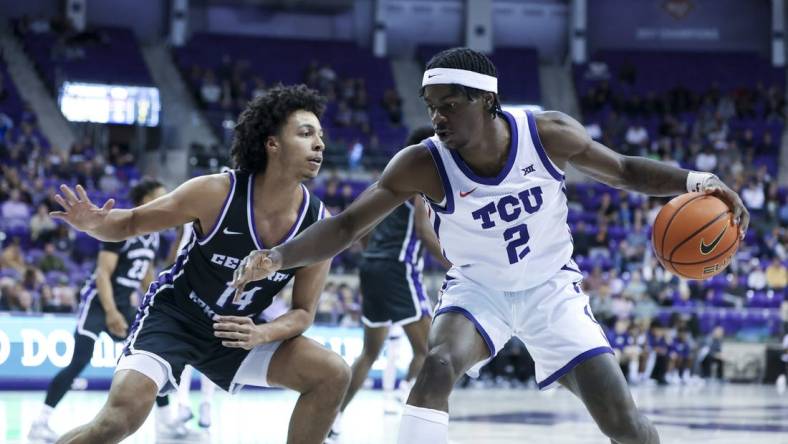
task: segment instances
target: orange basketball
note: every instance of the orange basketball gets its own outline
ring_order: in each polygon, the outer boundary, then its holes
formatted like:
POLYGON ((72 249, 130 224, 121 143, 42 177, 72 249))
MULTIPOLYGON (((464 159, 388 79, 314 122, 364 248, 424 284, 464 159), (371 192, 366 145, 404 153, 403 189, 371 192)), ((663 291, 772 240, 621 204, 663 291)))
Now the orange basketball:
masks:
POLYGON ((739 246, 739 228, 734 222, 733 213, 725 203, 717 197, 703 193, 694 192, 677 196, 661 209, 654 223, 652 235, 652 243, 657 258, 664 268, 673 273, 688 279, 706 279, 719 273, 730 263, 739 246))

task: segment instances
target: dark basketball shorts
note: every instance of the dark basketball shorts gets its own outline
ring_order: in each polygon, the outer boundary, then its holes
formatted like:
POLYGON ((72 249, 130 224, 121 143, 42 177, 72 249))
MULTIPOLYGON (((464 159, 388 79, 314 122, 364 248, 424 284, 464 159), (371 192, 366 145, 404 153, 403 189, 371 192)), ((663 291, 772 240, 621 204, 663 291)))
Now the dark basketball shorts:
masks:
POLYGON ((360 284, 362 296, 362 322, 369 327, 380 327, 394 325, 405 325, 419 320, 424 316, 431 316, 432 308, 422 283, 422 272, 414 265, 394 260, 384 259, 371 259, 367 258, 362 261, 360 268, 360 284))
POLYGON ((226 347, 221 344, 221 339, 215 337, 210 319, 195 319, 178 312, 178 307, 166 301, 154 299, 167 299, 168 295, 160 294, 173 291, 165 288, 141 307, 137 320, 126 342, 123 354, 115 371, 132 369, 144 374, 156 382, 161 396, 178 388, 181 374, 188 363, 224 390, 235 394, 244 385, 268 387, 267 376, 270 361, 282 341, 277 341, 261 345, 250 350, 226 347))
MULTIPOLYGON (((92 287, 84 289, 81 293, 81 301, 78 313, 78 319, 76 333, 90 338, 96 342, 101 332, 106 332, 114 341, 123 341, 123 338, 117 337, 108 330, 106 323, 106 314, 104 309, 100 302, 97 290, 92 287)), ((133 324, 136 312, 136 308, 129 305, 124 305, 118 304, 118 309, 125 319, 129 327, 133 324)))

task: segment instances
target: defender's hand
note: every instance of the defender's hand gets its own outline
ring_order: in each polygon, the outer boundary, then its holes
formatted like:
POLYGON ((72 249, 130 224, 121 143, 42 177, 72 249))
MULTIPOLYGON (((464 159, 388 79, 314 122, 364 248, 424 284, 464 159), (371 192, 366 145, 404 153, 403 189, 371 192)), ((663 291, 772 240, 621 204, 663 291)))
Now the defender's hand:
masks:
POLYGON ((258 345, 268 342, 262 326, 255 325, 251 318, 247 317, 231 316, 216 316, 214 319, 215 323, 213 325, 215 337, 222 338, 222 345, 231 348, 242 348, 248 350, 258 345))
POLYGON ((125 338, 127 335, 128 324, 122 314, 118 310, 114 310, 114 311, 106 313, 105 319, 108 330, 114 335, 120 338, 125 338))
POLYGON ((239 301, 244 288, 249 282, 261 280, 272 275, 281 268, 282 260, 281 255, 274 250, 258 250, 252 252, 242 260, 235 272, 231 286, 237 289, 234 298, 234 302, 239 301))
POLYGON ((100 208, 93 203, 89 198, 81 185, 75 186, 76 194, 67 185, 61 185, 60 190, 62 194, 55 194, 54 199, 62 206, 65 211, 58 211, 50 212, 51 217, 63 220, 76 229, 85 232, 91 231, 98 227, 103 223, 109 212, 113 208, 115 203, 114 199, 110 199, 105 202, 104 206, 100 208))
POLYGON ((731 189, 715 176, 706 182, 703 191, 708 194, 712 194, 721 199, 730 207, 734 214, 734 221, 740 229, 740 239, 743 240, 746 234, 750 218, 749 211, 747 210, 738 194, 731 189))

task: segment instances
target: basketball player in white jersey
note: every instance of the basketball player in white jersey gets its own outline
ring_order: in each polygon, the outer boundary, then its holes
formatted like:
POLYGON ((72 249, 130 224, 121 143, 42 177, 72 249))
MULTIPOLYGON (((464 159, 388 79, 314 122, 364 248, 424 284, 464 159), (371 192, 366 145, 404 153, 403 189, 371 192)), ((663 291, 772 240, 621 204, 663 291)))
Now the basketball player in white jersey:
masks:
POLYGON ((252 252, 236 270, 233 285, 241 292, 245 284, 283 268, 306 265, 335 255, 380 221, 388 212, 416 194, 423 194, 433 208, 433 224, 451 268, 431 328, 428 355, 404 409, 398 440, 402 444, 448 442, 448 398, 454 384, 463 373, 475 374, 513 335, 523 339, 535 361, 538 386, 545 389, 560 383, 582 400, 603 433, 616 443, 659 443, 656 428, 637 410, 613 353, 579 286, 582 276, 571 259, 573 247, 567 221, 567 203, 563 170, 569 163, 594 179, 614 187, 661 197, 701 190, 714 193, 731 205, 743 234, 750 218, 739 197, 712 174, 688 171, 641 157, 623 156, 592 140, 579 122, 559 112, 530 113, 519 110, 503 111, 498 102, 496 69, 485 55, 466 48, 454 48, 437 54, 427 65, 421 92, 437 135, 400 151, 387 166, 380 178, 340 215, 316 223, 296 238, 270 250, 252 252))

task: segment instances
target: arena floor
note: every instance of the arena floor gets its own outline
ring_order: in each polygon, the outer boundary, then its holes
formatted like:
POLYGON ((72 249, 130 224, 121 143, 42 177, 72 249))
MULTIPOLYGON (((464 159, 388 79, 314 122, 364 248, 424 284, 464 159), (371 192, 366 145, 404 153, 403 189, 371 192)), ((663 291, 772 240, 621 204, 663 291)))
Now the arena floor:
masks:
MULTIPOLYGON (((663 443, 768 444, 788 443, 788 393, 780 394, 771 386, 725 385, 707 385, 682 387, 640 387, 632 389, 638 404, 658 427, 663 443)), ((579 402, 563 388, 544 393, 531 389, 503 390, 468 389, 456 391, 451 401, 452 411, 450 438, 452 443, 491 443, 608 444, 579 402)), ((251 444, 256 443, 284 443, 288 419, 295 396, 292 392, 278 391, 250 391, 231 397, 225 393, 217 393, 213 410, 213 424, 209 434, 194 435, 182 441, 162 440, 157 442, 187 442, 251 444)), ((383 415, 383 398, 380 391, 363 391, 347 411, 341 444, 396 443, 398 415, 383 415)), ((26 443, 27 431, 42 402, 44 392, 0 392, 0 443, 26 443)), ((70 392, 52 417, 52 426, 59 433, 91 418, 104 402, 105 392, 70 392)), ((140 431, 124 443, 156 443, 153 415, 140 431)))

